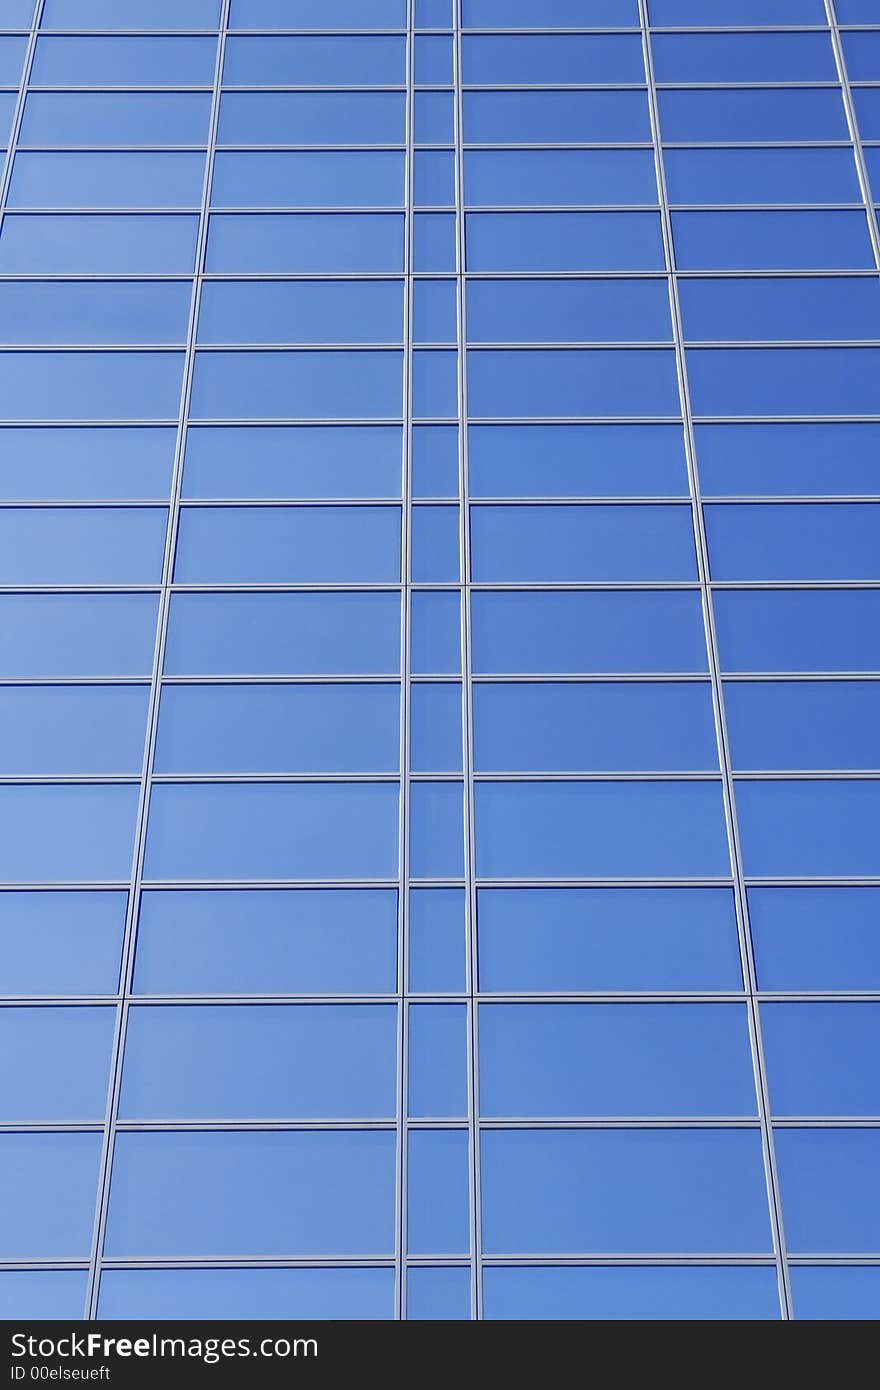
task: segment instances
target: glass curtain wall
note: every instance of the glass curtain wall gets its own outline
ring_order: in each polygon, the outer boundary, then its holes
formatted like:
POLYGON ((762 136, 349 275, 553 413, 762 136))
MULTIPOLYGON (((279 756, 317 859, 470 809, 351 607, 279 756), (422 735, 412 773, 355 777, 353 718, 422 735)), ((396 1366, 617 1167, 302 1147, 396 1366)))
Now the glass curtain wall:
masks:
POLYGON ((8 146, 0 187, 0 1033, 1 1310, 5 1317, 664 1318, 849 1318, 879 1316, 880 1006, 880 231, 880 11, 871 0, 58 0, 0 0, 0 121, 8 146))

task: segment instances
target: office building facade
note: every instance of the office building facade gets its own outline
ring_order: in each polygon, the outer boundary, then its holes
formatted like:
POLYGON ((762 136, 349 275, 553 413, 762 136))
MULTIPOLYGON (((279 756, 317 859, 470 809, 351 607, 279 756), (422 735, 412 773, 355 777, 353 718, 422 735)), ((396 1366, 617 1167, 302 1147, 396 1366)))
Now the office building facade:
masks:
POLYGON ((0 188, 0 1038, 1 1307, 6 1318, 858 1318, 880 1314, 880 1083, 880 541, 880 4, 873 0, 41 0, 0 0, 0 114, 8 146, 0 188))

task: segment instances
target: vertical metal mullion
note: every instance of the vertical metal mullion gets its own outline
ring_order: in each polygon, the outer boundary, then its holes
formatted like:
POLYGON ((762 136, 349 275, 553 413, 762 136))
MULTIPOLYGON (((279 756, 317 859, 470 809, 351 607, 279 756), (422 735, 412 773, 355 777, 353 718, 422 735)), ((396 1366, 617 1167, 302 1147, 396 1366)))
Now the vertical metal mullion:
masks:
POLYGON ((880 271, 880 230, 874 208, 871 186, 847 70, 835 7, 834 0, 824 0, 825 7, 848 126, 852 142, 858 180, 865 206, 869 233, 876 267, 880 271))
POLYGON ((0 180, 0 231, 2 231, 2 222, 6 212, 14 158, 17 150, 20 131, 41 21, 45 0, 35 0, 28 39, 24 56, 7 148, 5 163, 0 180))
POLYGON ((462 0, 454 0, 454 117, 456 196, 456 237, 459 427, 459 502, 461 578, 463 582, 461 613, 465 868, 465 901, 467 944, 466 965, 468 1052, 468 1107, 471 1238, 470 1245, 472 1318, 483 1318, 481 1212, 481 1171, 479 1141, 478 953, 476 915, 473 749, 473 697, 470 593, 471 573, 469 534, 469 497, 467 371, 466 260, 465 192, 463 149, 462 0))
POLYGON ((96 1315, 121 1085, 123 1058, 131 993, 138 906, 142 879, 164 657, 166 641, 187 428, 192 387, 199 308, 204 273, 214 155, 219 114, 220 94, 230 0, 222 0, 217 45, 212 101, 186 347, 163 562, 155 647, 150 687, 144 755, 137 812, 134 851, 124 936, 108 1095, 99 1172, 96 1205, 86 1296, 85 1318, 93 1319, 96 1315))
POLYGON ((404 229, 403 444, 401 578, 400 775, 398 945, 397 974, 398 1011, 397 1042, 398 1109, 397 1126, 397 1208, 395 1236, 395 1318, 406 1319, 407 1271, 408 1083, 409 862, 409 781, 411 761, 410 750, 411 543, 412 399, 413 245, 414 8, 416 0, 407 0, 405 204, 404 229))
POLYGON ((664 249, 668 281, 679 393, 684 423, 684 435, 696 553, 709 666, 730 861, 733 874, 739 949, 748 1016, 749 1037, 756 1091, 772 1238, 782 1316, 786 1321, 792 1317, 791 1289, 786 1254, 782 1213, 762 1043, 755 968, 741 850, 735 804, 735 791, 726 726, 720 662, 718 653, 707 542, 697 460, 676 269, 672 227, 666 184, 656 85, 654 75, 647 0, 638 0, 664 249))

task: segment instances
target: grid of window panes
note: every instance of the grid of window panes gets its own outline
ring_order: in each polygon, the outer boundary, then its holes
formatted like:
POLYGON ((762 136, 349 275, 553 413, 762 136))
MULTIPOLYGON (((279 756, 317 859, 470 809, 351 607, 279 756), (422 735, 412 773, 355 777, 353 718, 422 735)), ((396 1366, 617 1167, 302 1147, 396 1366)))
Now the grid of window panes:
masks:
POLYGON ((2 999, 0 1307, 6 1317, 854 1318, 880 1315, 880 1082, 872 1060, 880 1040, 880 231, 880 11, 875 0, 40 0, 0 0, 0 114, 10 145, 0 189, 0 995, 2 999))

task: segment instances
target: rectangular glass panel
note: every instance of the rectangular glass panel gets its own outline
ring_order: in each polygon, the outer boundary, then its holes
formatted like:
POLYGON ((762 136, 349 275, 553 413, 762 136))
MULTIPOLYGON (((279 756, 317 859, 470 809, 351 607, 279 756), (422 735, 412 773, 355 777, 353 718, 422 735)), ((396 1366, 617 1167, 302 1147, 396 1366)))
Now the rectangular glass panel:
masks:
POLYGON ((112 1255, 202 1256, 383 1255, 394 1251, 395 1137, 393 1131, 318 1131, 310 1132, 128 1133, 118 1135, 109 1205, 107 1252, 112 1255))
POLYGON ((175 578, 177 582, 385 583, 397 583, 400 578, 400 548, 401 516, 399 507, 208 507, 186 508, 181 515, 176 549, 175 578))
POLYGON ((395 990, 397 946, 397 894, 395 890, 320 889, 216 891, 211 890, 149 890, 140 898, 134 990, 146 994, 388 993, 395 990))
POLYGON ((0 893, 0 940, 2 944, 4 991, 10 995, 115 994, 118 982, 126 908, 126 895, 118 892, 59 891, 35 892, 8 890, 0 893))
POLYGON ((262 1005, 141 1006, 131 1010, 127 1031, 120 1111, 125 1118, 149 1119, 354 1118, 373 1119, 393 1117, 396 1109, 396 1008, 392 1005, 262 1005))
POLYGON ((772 1246, 758 1130, 543 1130, 484 1130, 481 1142, 483 1239, 487 1253, 656 1253, 768 1252, 772 1246), (523 1193, 553 1191, 553 1202, 523 1202, 523 1193))
POLYGON ((326 879, 395 878, 397 873, 398 787, 392 783, 158 785, 152 791, 145 871, 148 879, 326 879))
POLYGON ((396 426, 308 426, 295 427, 194 427, 187 432, 183 493, 188 498, 384 498, 401 496, 402 430, 396 426))
POLYGON ((482 1004, 479 1009, 481 1113, 487 1117, 668 1116, 754 1115, 756 1102, 745 1008, 716 1004, 547 1004, 482 1004))
POLYGON ((707 782, 653 782, 531 782, 522 784, 479 782, 475 788, 477 874, 486 877, 641 877, 724 876, 730 871, 720 785, 707 782))
POLYGON ((316 1268, 105 1269, 101 1275, 99 1316, 104 1319, 127 1319, 167 1321, 288 1318, 380 1320, 394 1317, 394 1271, 390 1268, 316 1268))

